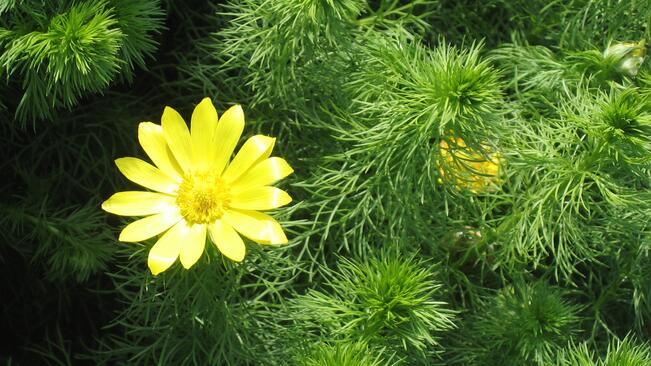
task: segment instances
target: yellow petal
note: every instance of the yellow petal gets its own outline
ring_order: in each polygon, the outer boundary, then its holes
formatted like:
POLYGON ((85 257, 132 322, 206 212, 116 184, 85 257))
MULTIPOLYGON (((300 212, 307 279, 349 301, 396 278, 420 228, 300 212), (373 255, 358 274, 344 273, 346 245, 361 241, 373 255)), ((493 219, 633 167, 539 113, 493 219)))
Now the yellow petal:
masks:
POLYGON ((174 156, 184 172, 187 173, 192 169, 192 154, 191 137, 185 122, 179 113, 171 107, 165 107, 162 117, 162 126, 166 142, 170 148, 174 156))
POLYGON ((292 173, 293 169, 289 165, 284 159, 277 157, 273 157, 264 160, 255 165, 247 172, 234 182, 232 186, 232 192, 236 193, 248 190, 254 187, 258 187, 270 185, 292 173))
POLYGON ((221 253, 232 260, 239 262, 243 260, 245 256, 246 249, 243 241, 237 232, 227 223, 222 220, 218 220, 209 226, 209 233, 211 240, 217 247, 221 253))
POLYGON ((139 159, 131 157, 127 157, 114 160, 117 166, 124 176, 135 183, 147 188, 157 191, 170 194, 174 194, 178 188, 178 183, 167 175, 154 166, 139 159))
POLYGON ((228 109, 219 120, 215 137, 217 151, 214 160, 213 170, 219 174, 223 172, 224 168, 230 159, 242 133, 244 126, 244 114, 240 105, 235 105, 228 109))
POLYGON ((277 208, 287 204, 292 201, 291 197, 284 191, 275 187, 258 187, 232 195, 229 205, 230 207, 238 209, 249 210, 265 210, 277 208))
POLYGON ((209 170, 215 156, 217 145, 214 138, 217 129, 218 119, 218 114, 210 99, 205 97, 194 109, 191 119, 191 134, 194 168, 201 171, 205 171, 209 170))
POLYGON ((189 229, 188 233, 184 236, 184 240, 180 255, 180 260, 184 268, 189 269, 196 263, 201 256, 204 250, 206 238, 206 233, 207 229, 205 224, 194 224, 189 229))
POLYGON ((168 146, 164 136, 163 130, 161 126, 150 122, 143 122, 139 124, 138 133, 138 138, 141 145, 154 164, 162 171, 169 176, 178 180, 182 179, 183 172, 168 146))
POLYGON ((222 176, 223 179, 229 182, 233 182, 253 166, 264 159, 268 158, 272 151, 275 142, 275 138, 262 135, 256 135, 249 138, 244 144, 227 168, 222 176))
POLYGON ((119 237, 119 240, 125 242, 139 242, 150 238, 161 233, 180 221, 182 218, 178 211, 166 212, 154 215, 132 222, 123 229, 119 237))
POLYGON ((231 209, 225 212, 222 219, 232 226, 238 232, 259 244, 287 244, 287 238, 280 224, 272 217, 263 213, 255 211, 231 209))
POLYGON ((162 236, 149 251, 148 265, 153 275, 157 275, 170 267, 175 262, 178 257, 182 247, 186 242, 191 231, 190 227, 185 220, 181 220, 162 236))
POLYGON ((139 191, 127 191, 116 193, 103 203, 101 208, 108 212, 124 216, 141 216, 154 214, 168 211, 176 209, 176 197, 159 193, 139 191))

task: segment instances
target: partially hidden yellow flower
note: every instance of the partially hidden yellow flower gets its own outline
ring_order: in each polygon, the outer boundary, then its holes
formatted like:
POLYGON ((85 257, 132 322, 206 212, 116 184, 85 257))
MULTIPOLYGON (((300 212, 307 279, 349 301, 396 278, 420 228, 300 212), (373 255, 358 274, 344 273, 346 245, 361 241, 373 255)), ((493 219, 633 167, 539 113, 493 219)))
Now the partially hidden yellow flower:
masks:
POLYGON ((292 201, 286 191, 270 186, 294 171, 284 159, 270 156, 275 142, 274 138, 262 135, 251 136, 229 164, 230 159, 241 136, 245 124, 243 109, 238 105, 231 107, 219 118, 216 110, 209 98, 205 98, 195 108, 191 118, 190 131, 179 113, 170 107, 164 109, 161 125, 145 122, 139 123, 138 140, 154 165, 133 157, 116 159, 117 168, 130 180, 153 191, 129 191, 116 193, 101 205, 104 210, 121 216, 147 216, 127 225, 118 238, 125 242, 139 242, 162 234, 149 252, 148 265, 152 273, 156 275, 166 270, 179 258, 184 268, 191 268, 202 255, 208 236, 222 254, 234 261, 242 261, 245 256, 245 245, 240 234, 259 244, 286 244, 287 238, 279 223, 270 216, 258 211, 278 208, 292 201))
POLYGON ((646 52, 646 40, 644 39, 637 42, 620 42, 612 44, 604 50, 603 57, 606 58, 614 58, 617 62, 617 68, 619 72, 625 73, 632 77, 636 76, 645 58, 646 52))
POLYGON ((478 194, 487 192, 495 189, 502 183, 501 172, 503 162, 500 154, 493 152, 489 146, 483 145, 482 146, 486 153, 483 155, 467 146, 464 140, 459 137, 449 139, 451 143, 444 139, 440 140, 439 149, 440 156, 439 165, 440 183, 444 182, 453 185, 457 190, 466 189, 473 193, 478 194))

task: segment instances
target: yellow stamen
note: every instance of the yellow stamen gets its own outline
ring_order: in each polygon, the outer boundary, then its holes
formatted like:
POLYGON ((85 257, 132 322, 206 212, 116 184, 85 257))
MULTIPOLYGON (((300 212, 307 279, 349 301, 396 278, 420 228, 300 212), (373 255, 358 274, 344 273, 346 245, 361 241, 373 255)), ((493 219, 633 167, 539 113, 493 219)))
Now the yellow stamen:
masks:
POLYGON ((211 223, 222 216, 230 201, 230 188, 227 183, 214 173, 194 173, 185 176, 179 188, 177 198, 177 203, 183 216, 188 223, 199 224, 204 224, 211 223))

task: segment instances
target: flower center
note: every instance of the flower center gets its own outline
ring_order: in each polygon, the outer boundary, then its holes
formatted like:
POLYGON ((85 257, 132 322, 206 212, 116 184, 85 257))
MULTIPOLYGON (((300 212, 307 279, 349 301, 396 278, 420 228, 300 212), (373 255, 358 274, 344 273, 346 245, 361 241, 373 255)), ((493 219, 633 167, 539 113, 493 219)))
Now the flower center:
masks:
POLYGON ((198 224, 211 223, 222 216, 230 201, 230 188, 227 183, 218 176, 211 173, 193 173, 185 176, 179 188, 176 201, 180 209, 182 215, 188 223, 198 224))

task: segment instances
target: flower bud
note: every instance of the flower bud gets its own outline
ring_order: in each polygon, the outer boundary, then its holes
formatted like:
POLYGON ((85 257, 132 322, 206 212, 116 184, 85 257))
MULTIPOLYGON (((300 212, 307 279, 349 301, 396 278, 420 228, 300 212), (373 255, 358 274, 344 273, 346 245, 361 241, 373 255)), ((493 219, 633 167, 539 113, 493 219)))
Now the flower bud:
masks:
POLYGON ((636 76, 644 60, 646 52, 645 41, 643 38, 640 42, 621 42, 612 44, 604 51, 603 56, 606 59, 611 58, 617 61, 617 71, 628 75, 632 77, 636 76))
POLYGON ((500 153, 492 151, 488 145, 481 145, 486 154, 481 154, 467 146, 465 142, 462 138, 450 138, 450 142, 442 139, 439 145, 440 158, 439 165, 440 181, 452 184, 457 190, 466 189, 476 194, 484 193, 495 189, 502 183, 501 172, 503 163, 500 153))

